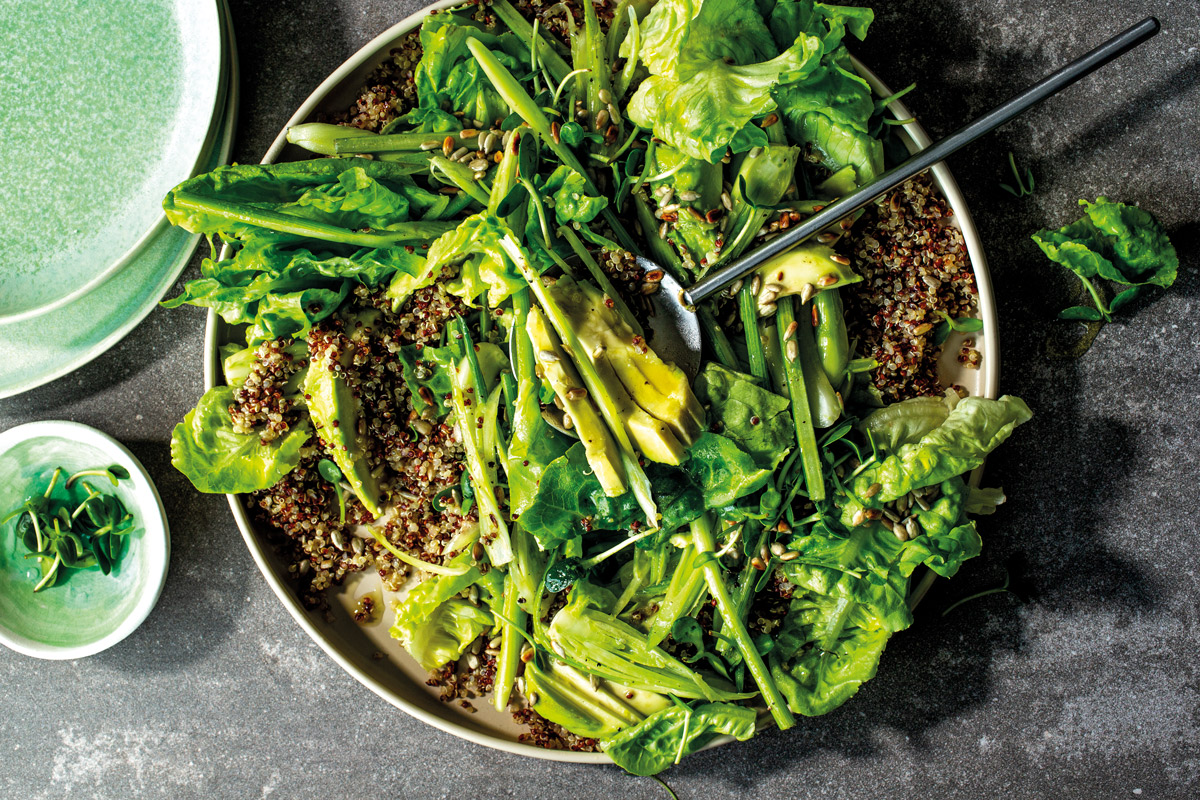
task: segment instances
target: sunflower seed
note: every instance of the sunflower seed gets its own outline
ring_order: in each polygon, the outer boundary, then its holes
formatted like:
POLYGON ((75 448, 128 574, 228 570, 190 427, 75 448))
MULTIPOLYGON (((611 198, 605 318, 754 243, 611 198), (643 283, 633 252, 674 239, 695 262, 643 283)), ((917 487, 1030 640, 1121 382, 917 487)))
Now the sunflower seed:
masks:
POLYGON ((758 309, 759 315, 763 317, 768 317, 777 312, 777 305, 774 303, 759 305, 758 309))
POLYGON ((771 553, 776 556, 780 556, 786 551, 786 547, 782 543, 778 542, 771 543, 770 549, 771 553))
POLYGON ((731 285, 730 290, 730 295, 736 295, 742 288, 744 284, 744 279, 739 279, 731 285))
POLYGON ((882 489, 882 485, 876 482, 867 487, 867 489, 863 491, 862 497, 868 499, 875 496, 882 489))
POLYGON ((442 143, 442 149, 445 156, 450 157, 452 152, 454 151, 455 139, 451 136, 446 136, 442 143))
POLYGON ((723 191, 721 195, 721 200, 722 204, 727 211, 732 211, 733 208, 732 199, 728 191, 723 191))
POLYGON ((806 283, 801 287, 800 294, 801 303, 808 303, 815 295, 817 291, 816 287, 810 283, 806 283))
POLYGON ((683 202, 692 202, 699 199, 700 195, 698 192, 687 190, 679 193, 679 200, 683 202))
POLYGON ((434 140, 435 141, 429 141, 423 142, 420 146, 421 151, 428 151, 436 149, 442 147, 442 142, 434 140))
POLYGON ((796 551, 789 550, 779 556, 779 560, 783 562, 788 562, 793 560, 799 557, 800 553, 796 551))
POLYGON ((452 160, 459 161, 466 155, 471 151, 466 147, 459 147, 449 156, 452 160))
POLYGON ((756 274, 753 278, 751 284, 751 295, 758 295, 761 288, 762 282, 760 276, 756 274))
POLYGON ((486 172, 490 165, 488 160, 480 158, 471 161, 468 166, 474 171, 479 172, 486 172))
POLYGON ((786 342, 786 354, 789 361, 795 361, 798 357, 798 343, 795 339, 791 339, 786 342))
POLYGON ((795 335, 798 328, 798 322, 794 320, 786 328, 783 336, 784 342, 790 341, 795 335))
POLYGON ((603 130, 607 126, 609 119, 609 113, 607 109, 601 109, 596 115, 594 122, 594 129, 597 131, 603 130))
POLYGON ((909 539, 914 539, 921 535, 921 529, 915 517, 909 517, 905 524, 905 528, 909 539))
POLYGON ((540 361, 547 363, 552 363, 560 361, 560 358, 558 354, 552 351, 546 350, 542 350, 537 354, 540 361))
POLYGON ((568 390, 567 393, 568 399, 574 401, 582 399, 587 396, 587 389, 580 387, 576 387, 568 390))
POLYGON ((611 92, 607 89, 602 88, 598 92, 598 97, 601 102, 607 104, 612 102, 612 96, 611 92))

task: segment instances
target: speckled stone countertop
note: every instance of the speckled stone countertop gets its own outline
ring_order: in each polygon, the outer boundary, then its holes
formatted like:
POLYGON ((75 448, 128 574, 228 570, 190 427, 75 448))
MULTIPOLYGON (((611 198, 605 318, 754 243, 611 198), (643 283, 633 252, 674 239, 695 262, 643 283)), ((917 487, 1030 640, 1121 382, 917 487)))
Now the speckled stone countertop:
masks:
MULTIPOLYGON (((1011 501, 980 524, 986 553, 930 592, 911 629, 895 637, 874 680, 843 708, 825 717, 691 758, 665 776, 681 798, 875 798, 942 797, 1185 798, 1200 795, 1200 505, 1200 378, 1197 252, 1200 223, 1200 10, 1194 0, 913 0, 880 4, 869 42, 855 51, 893 87, 918 83, 907 102, 935 137, 1147 14, 1161 17, 1159 37, 950 160, 984 238, 1000 306, 1003 391, 1024 397, 1037 414, 989 462, 988 482, 1003 484, 1011 501), (1028 233, 1079 217, 1075 199, 1100 194, 1139 204, 1159 215, 1181 254, 1180 280, 1106 327, 1083 358, 1062 361, 1046 353, 1070 284, 1038 252, 1028 233), (1036 175, 1037 193, 1019 201, 1002 191, 1010 149, 1036 175), (941 615, 956 598, 1000 583, 1007 569, 1021 598, 995 594, 941 615)), ((123 440, 157 477, 174 534, 171 572, 158 607, 135 634, 106 653, 71 663, 40 662, 0 649, 0 797, 381 797, 664 798, 659 785, 607 768, 550 764, 486 750, 425 726, 380 700, 342 671, 292 621, 259 575, 221 497, 198 495, 169 465, 169 431, 201 394, 202 311, 159 309, 108 354, 53 384, 0 403, 0 429, 35 419, 72 419, 95 426, 123 440)), ((232 2, 242 65, 241 123, 234 158, 256 162, 293 110, 325 76, 373 36, 418 7, 413 1, 266 2, 232 2)))

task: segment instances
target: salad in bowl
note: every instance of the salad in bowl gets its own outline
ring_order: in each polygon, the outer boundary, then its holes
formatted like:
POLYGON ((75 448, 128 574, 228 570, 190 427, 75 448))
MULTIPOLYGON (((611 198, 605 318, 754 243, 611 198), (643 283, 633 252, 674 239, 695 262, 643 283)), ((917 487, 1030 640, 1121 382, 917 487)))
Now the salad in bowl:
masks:
POLYGON ((171 223, 211 237, 214 253, 171 305, 207 306, 239 335, 222 349, 222 378, 173 431, 172 461, 200 491, 234 494, 285 558, 305 603, 320 611, 330 588, 367 569, 379 573, 385 592, 364 596, 354 614, 366 624, 389 610, 391 634, 447 702, 488 704, 523 725, 525 741, 549 748, 600 752, 634 774, 655 774, 719 737, 749 738, 765 723, 787 728, 842 705, 874 674, 890 636, 910 626, 919 583, 953 574, 982 547, 971 515, 993 510, 1004 494, 973 486, 967 476, 1031 414, 1020 398, 975 396, 943 377, 938 364, 980 368, 976 280, 952 211, 928 177, 913 180, 859 216, 845 219, 696 309, 705 343, 695 375, 667 359, 653 324, 663 282, 689 284, 880 173, 901 148, 878 97, 854 68, 845 41, 866 36, 871 10, 793 0, 680 0, 534 4, 498 0, 433 12, 373 74, 345 113, 291 127, 287 139, 308 153, 285 163, 225 166, 176 186, 163 203, 171 223), (662 266, 642 269, 638 254, 662 266))

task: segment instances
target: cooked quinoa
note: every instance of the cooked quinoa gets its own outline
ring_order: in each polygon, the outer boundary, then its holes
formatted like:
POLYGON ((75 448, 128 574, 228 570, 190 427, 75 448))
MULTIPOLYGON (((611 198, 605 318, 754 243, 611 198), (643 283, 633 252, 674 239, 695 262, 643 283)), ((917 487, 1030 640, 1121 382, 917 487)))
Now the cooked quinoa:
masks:
MULTIPOLYGON (((942 348, 932 340, 943 311, 954 319, 977 316, 978 308, 975 280, 961 231, 951 221, 953 211, 936 190, 928 173, 911 180, 867 208, 839 249, 851 256, 853 269, 864 278, 861 282, 844 287, 843 295, 850 338, 858 340, 857 355, 875 358, 880 365, 870 375, 884 402, 942 394, 937 365, 942 348)), ((958 358, 965 366, 979 368, 980 356, 969 339, 958 358)))

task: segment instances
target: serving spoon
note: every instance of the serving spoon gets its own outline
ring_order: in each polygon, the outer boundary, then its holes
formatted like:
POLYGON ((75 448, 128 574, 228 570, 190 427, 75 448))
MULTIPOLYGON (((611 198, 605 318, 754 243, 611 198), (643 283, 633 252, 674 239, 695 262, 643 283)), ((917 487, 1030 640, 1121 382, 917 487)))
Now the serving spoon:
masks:
POLYGON ((665 359, 673 361, 690 376, 696 376, 700 365, 701 337, 699 321, 694 309, 697 303, 725 289, 769 260, 787 251, 931 167, 963 147, 1011 120, 1025 111, 1154 36, 1161 29, 1156 17, 1147 17, 1008 100, 846 195, 767 242, 704 277, 686 290, 659 265, 641 256, 636 259, 644 271, 661 270, 666 274, 660 291, 653 295, 655 314, 650 323, 656 351, 665 359))

